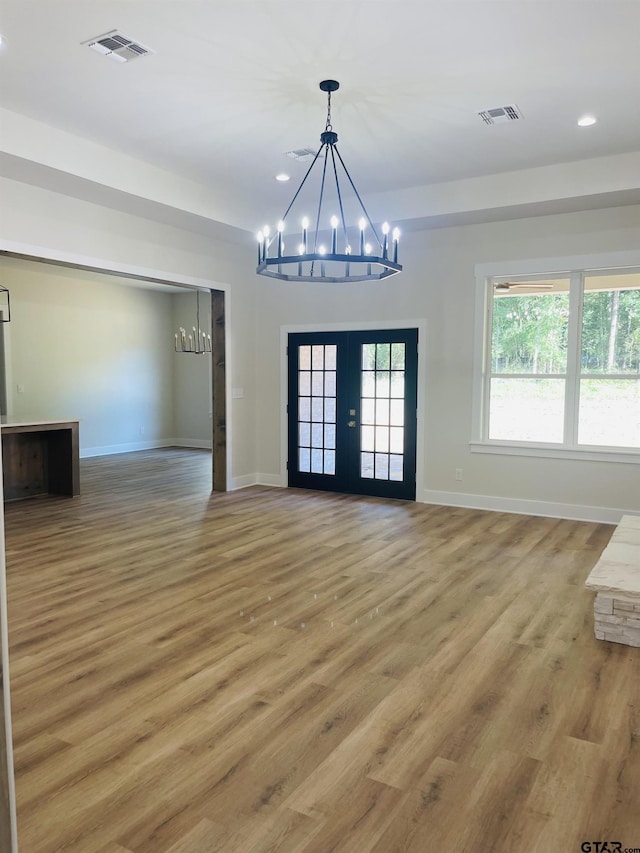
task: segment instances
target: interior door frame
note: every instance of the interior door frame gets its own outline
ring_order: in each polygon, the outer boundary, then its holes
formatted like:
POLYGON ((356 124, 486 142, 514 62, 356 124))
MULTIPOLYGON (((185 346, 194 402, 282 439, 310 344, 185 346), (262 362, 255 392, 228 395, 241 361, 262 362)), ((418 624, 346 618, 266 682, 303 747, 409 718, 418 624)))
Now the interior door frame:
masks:
POLYGON ((427 325, 425 319, 401 319, 394 320, 360 321, 333 323, 321 322, 310 324, 301 324, 285 325, 280 327, 280 456, 281 460, 280 481, 272 485, 288 487, 288 420, 287 409, 288 387, 288 369, 287 348, 289 334, 295 333, 367 331, 372 330, 387 330, 413 328, 418 330, 417 404, 416 443, 416 502, 424 502, 424 482, 426 395, 425 391, 426 363, 426 345, 427 325))

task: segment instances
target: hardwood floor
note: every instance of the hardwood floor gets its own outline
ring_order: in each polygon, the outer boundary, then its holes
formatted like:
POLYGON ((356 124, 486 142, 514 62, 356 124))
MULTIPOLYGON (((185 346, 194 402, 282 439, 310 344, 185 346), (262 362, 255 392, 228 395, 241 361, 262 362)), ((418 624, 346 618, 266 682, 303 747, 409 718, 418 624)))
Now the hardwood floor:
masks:
POLYGON ((640 847, 640 650, 594 640, 592 602, 582 584, 613 531, 609 526, 309 492, 260 488, 210 495, 210 456, 198 451, 164 450, 82 461, 82 496, 36 500, 6 506, 10 642, 20 853, 186 853, 282 851, 376 853, 475 851, 577 853, 583 841, 620 841, 623 847, 640 847))

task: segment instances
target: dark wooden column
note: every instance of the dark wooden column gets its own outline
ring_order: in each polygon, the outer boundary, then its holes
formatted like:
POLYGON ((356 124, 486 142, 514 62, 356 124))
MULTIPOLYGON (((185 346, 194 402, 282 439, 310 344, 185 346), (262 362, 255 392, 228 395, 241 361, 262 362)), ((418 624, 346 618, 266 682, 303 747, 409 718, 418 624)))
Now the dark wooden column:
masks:
POLYGON ((213 470, 212 491, 227 491, 226 440, 226 375, 225 352, 225 291, 211 290, 212 357, 212 462, 213 470))

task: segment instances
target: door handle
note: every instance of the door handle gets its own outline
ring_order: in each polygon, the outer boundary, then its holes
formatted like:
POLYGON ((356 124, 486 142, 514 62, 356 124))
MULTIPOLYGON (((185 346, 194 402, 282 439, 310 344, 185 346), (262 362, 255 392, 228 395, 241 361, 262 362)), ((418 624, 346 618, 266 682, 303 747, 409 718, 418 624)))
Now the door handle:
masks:
POLYGON ((356 422, 355 420, 351 420, 347 422, 347 426, 351 428, 353 428, 356 426, 356 422))

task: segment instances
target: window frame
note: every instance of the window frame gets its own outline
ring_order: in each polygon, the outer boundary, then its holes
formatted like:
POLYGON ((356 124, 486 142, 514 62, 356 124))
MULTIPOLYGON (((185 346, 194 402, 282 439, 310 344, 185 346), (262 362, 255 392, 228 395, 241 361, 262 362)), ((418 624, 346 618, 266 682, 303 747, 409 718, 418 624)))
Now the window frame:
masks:
MULTIPOLYGON (((471 452, 629 463, 640 464, 640 448, 606 446, 578 444, 579 388, 582 379, 580 341, 585 277, 640 272, 640 250, 606 254, 479 264, 475 266, 476 291, 475 330, 471 452), (565 395, 563 441, 559 443, 489 439, 489 399, 492 374, 492 333, 493 283, 495 279, 524 279, 535 277, 539 280, 561 277, 569 279, 569 322, 567 332, 567 358, 566 373, 553 375, 565 381, 565 395)), ((603 378, 617 379, 618 374, 603 378)))

